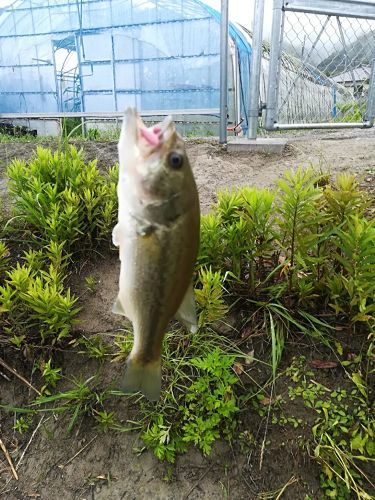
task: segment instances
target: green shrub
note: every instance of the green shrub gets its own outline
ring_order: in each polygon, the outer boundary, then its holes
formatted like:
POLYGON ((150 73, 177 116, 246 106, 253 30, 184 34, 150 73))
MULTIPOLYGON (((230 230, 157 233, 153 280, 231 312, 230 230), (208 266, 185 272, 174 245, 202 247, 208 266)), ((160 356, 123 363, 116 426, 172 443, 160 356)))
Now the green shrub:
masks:
POLYGON ((67 252, 77 247, 77 243, 84 247, 92 246, 97 241, 109 238, 117 213, 116 181, 117 177, 117 167, 112 167, 105 176, 100 173, 95 160, 85 163, 82 151, 77 151, 73 145, 66 151, 57 151, 53 153, 48 149, 38 147, 34 156, 30 161, 14 160, 7 169, 10 196, 14 204, 15 220, 24 222, 26 227, 31 233, 34 242, 41 246, 47 245, 51 241, 59 243, 65 242, 65 248, 67 252))
POLYGON ((238 301, 239 297, 266 300, 278 300, 288 308, 293 305, 304 309, 332 307, 335 313, 345 316, 353 322, 370 320, 374 313, 375 282, 374 277, 374 224, 365 217, 369 201, 368 196, 360 190, 354 175, 340 173, 332 184, 326 176, 311 169, 298 168, 295 172, 286 172, 283 178, 278 181, 278 190, 274 192, 252 188, 243 188, 237 191, 220 193, 213 213, 203 217, 201 225, 201 248, 198 260, 199 266, 211 266, 214 272, 222 270, 228 275, 226 282, 228 294, 238 301))
POLYGON ((77 301, 65 284, 71 252, 80 249, 90 248, 102 240, 109 240, 117 213, 117 199, 116 195, 117 167, 113 167, 104 175, 100 173, 95 160, 85 164, 82 152, 71 146, 66 150, 53 153, 48 149, 38 147, 31 161, 14 160, 7 169, 10 197, 13 202, 14 216, 7 225, 7 230, 11 232, 10 242, 17 231, 23 230, 22 238, 32 246, 14 266, 6 270, 9 252, 6 246, 0 241, 0 272, 3 276, 3 282, 0 288, 0 320, 5 337, 18 348, 23 344, 37 344, 41 342, 48 345, 53 345, 69 336, 79 309, 75 305, 77 301))
POLYGON ((75 317, 80 310, 74 306, 77 300, 64 285, 64 266, 66 258, 61 255, 62 249, 57 248, 52 242, 50 246, 45 252, 32 250, 25 252, 22 263, 18 262, 15 267, 8 270, 5 274, 4 282, 0 289, 0 320, 3 332, 7 335, 9 341, 19 348, 23 343, 30 344, 41 342, 53 345, 70 335, 71 329, 75 322, 75 317))
POLYGON ((197 261, 199 266, 212 266, 213 270, 230 271, 235 278, 246 281, 250 290, 254 291, 258 284, 259 279, 264 273, 267 266, 267 260, 273 257, 274 251, 273 241, 274 237, 273 221, 275 217, 273 207, 275 196, 273 192, 266 189, 260 190, 253 188, 244 188, 236 192, 218 192, 218 202, 214 213, 203 216, 201 223, 201 237, 200 254, 197 261))

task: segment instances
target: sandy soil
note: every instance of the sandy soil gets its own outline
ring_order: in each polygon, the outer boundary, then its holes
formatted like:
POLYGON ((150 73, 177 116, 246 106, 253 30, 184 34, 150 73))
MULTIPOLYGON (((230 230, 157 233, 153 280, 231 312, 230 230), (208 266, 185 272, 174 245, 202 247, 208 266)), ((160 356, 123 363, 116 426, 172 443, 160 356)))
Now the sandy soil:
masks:
MULTIPOLYGON (((20 481, 13 480, 7 463, 0 451, 0 498, 13 499, 39 498, 43 500, 87 499, 106 500, 151 498, 156 499, 257 499, 259 492, 280 489, 294 474, 299 480, 286 489, 283 498, 301 500, 306 494, 315 499, 319 498, 319 468, 297 444, 307 429, 269 428, 267 436, 267 445, 262 461, 260 446, 256 446, 249 454, 240 452, 238 444, 217 443, 211 456, 206 458, 193 449, 179 458, 173 468, 157 461, 151 452, 136 453, 143 448, 136 432, 103 434, 98 431, 91 420, 84 419, 71 435, 66 432, 67 419, 53 415, 34 420, 32 429, 23 437, 12 431, 13 415, 0 410, 0 434, 15 464, 21 459, 18 470, 20 481)), ((215 201, 217 190, 247 185, 262 187, 271 186, 286 169, 313 164, 333 172, 348 171, 358 173, 363 184, 373 191, 375 186, 375 130, 315 133, 292 136, 284 153, 280 155, 247 153, 229 154, 215 142, 189 141, 187 146, 199 189, 202 211, 207 212, 215 201)), ((95 333, 110 335, 124 327, 123 321, 110 312, 117 290, 119 266, 116 253, 106 252, 94 262, 87 263, 72 279, 72 286, 81 296, 82 311, 80 328, 88 335, 95 333), (97 279, 97 291, 91 295, 80 286, 85 276, 92 274, 97 279)), ((60 364, 66 376, 86 378, 104 368, 100 364, 86 359, 73 350, 61 352, 60 364)), ((0 368, 0 403, 21 406, 31 400, 30 390, 0 368)), ((101 167, 110 166, 117 160, 117 148, 115 143, 82 142, 88 159, 97 158, 101 167)), ((29 158, 35 146, 32 142, 0 144, 0 172, 15 157, 29 158)), ((262 441, 266 424, 249 408, 241 416, 241 429, 250 431, 262 441)), ((10 353, 0 346, 0 356, 31 380, 31 364, 24 360, 7 358, 10 353)), ((116 414, 126 423, 137 410, 124 401, 116 402, 116 414)), ((103 383, 109 383, 122 367, 106 363, 103 383)), ((262 367, 254 367, 254 377, 262 378, 262 367)), ((309 346, 298 345, 297 352, 309 352, 309 346)), ((295 410, 308 422, 303 407, 295 410)), ((6 193, 6 181, 2 175, 0 187, 6 193)), ((287 357, 292 357, 293 349, 289 349, 287 357)))

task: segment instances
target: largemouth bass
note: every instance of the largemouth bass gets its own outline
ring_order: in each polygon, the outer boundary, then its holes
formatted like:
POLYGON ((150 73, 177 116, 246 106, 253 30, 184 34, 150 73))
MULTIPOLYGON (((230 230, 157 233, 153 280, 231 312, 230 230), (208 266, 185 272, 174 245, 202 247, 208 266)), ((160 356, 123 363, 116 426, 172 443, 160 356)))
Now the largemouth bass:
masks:
POLYGON ((170 116, 151 129, 147 129, 134 109, 127 109, 118 145, 119 157, 119 179, 117 189, 119 209, 118 222, 113 231, 113 242, 119 249, 121 264, 118 297, 112 310, 129 318, 133 324, 134 342, 120 386, 126 392, 140 391, 150 400, 156 400, 160 397, 161 381, 161 354, 163 338, 169 321, 174 317, 180 320, 193 332, 197 329, 192 275, 198 250, 200 221, 199 201, 196 185, 182 139, 178 134, 170 116))

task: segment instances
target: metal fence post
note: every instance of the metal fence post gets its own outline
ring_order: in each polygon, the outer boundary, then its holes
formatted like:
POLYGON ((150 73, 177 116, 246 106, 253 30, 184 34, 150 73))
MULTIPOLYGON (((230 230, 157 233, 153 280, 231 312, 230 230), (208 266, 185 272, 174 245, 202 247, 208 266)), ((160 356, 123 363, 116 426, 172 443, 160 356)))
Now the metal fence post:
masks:
POLYGON ((264 0, 255 0, 254 9, 253 27, 252 46, 252 54, 250 78, 249 116, 249 120, 248 139, 256 139, 257 135, 259 109, 260 87, 261 67, 263 47, 262 49, 264 14, 264 0))
POLYGON ((364 120, 368 122, 368 126, 372 127, 374 122, 375 114, 375 53, 374 51, 372 65, 371 74, 368 91, 368 100, 364 120))
POLYGON ((219 140, 221 144, 227 143, 227 118, 228 108, 227 104, 228 84, 228 78, 227 74, 228 70, 228 0, 221 0, 221 12, 220 35, 220 135, 219 140))
POLYGON ((273 129, 276 116, 278 79, 281 54, 282 35, 283 5, 283 0, 274 0, 273 7, 273 14, 271 38, 271 45, 268 80, 266 113, 265 124, 265 128, 269 130, 273 129))
POLYGON ((375 68, 374 53, 370 54, 375 28, 375 0, 337 0, 329 2, 325 0, 273 0, 273 17, 265 125, 266 130, 350 128, 362 128, 371 127, 375 119, 375 68), (363 106, 367 99, 367 106, 364 113, 363 106))

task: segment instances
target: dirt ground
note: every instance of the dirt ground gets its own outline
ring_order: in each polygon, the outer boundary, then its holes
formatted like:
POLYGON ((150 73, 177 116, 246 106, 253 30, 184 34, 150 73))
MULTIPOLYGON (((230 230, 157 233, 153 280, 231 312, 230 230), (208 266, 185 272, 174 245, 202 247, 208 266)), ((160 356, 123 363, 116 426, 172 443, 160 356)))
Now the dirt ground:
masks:
MULTIPOLYGON (((216 141, 209 141, 192 140, 187 142, 188 155, 193 167, 199 191, 202 213, 207 212, 215 201, 215 195, 218 190, 248 185, 259 187, 271 187, 285 170, 301 165, 306 166, 311 165, 331 172, 348 171, 356 173, 372 185, 372 177, 367 175, 367 169, 375 169, 375 129, 349 129, 342 131, 316 131, 295 135, 290 134, 281 136, 290 140, 283 154, 271 154, 248 152, 228 153, 220 147, 216 141)), ((106 167, 113 165, 117 160, 117 144, 113 142, 82 142, 77 143, 85 149, 87 159, 97 158, 99 166, 106 167)), ((0 143, 0 173, 13 158, 30 158, 35 147, 35 143, 0 143)), ((47 142, 41 145, 56 147, 56 142, 51 143, 47 142)), ((0 181, 0 189, 5 189, 5 180, 0 181)))
MULTIPOLYGON (((264 455, 258 445, 249 452, 242 452, 238 444, 217 443, 211 455, 206 458, 193 448, 179 458, 173 467, 160 463, 149 450, 141 452, 143 445, 136 432, 98 432, 92 420, 84 419, 71 435, 66 432, 67 422, 64 417, 53 415, 37 418, 29 432, 21 436, 12 429, 14 416, 0 410, 0 436, 18 469, 19 481, 13 479, 3 454, 0 450, 0 498, 15 499, 39 498, 43 500, 77 499, 81 500, 154 499, 256 499, 260 493, 281 488, 293 475, 298 480, 286 488, 283 498, 301 500, 308 494, 314 500, 322 496, 319 486, 319 467, 299 446, 312 416, 301 408, 294 409, 304 420, 303 428, 294 429, 272 426, 267 431, 264 455)), ((313 132, 291 136, 284 154, 276 155, 248 153, 229 154, 215 142, 190 141, 187 145, 188 154, 193 166, 199 190, 202 212, 207 212, 215 201, 216 192, 221 189, 247 185, 270 188, 286 169, 313 164, 331 172, 347 171, 359 174, 362 184, 375 193, 375 130, 353 130, 349 131, 313 132)), ((81 300, 83 307, 79 329, 89 335, 95 333, 111 336, 124 327, 123 320, 112 314, 111 307, 117 292, 119 265, 116 253, 107 253, 95 262, 87 263, 72 280, 73 290, 83 293, 81 300), (80 284, 89 273, 97 279, 96 293, 84 292, 80 284)), ((0 403, 21 406, 29 401, 32 395, 27 387, 0 366, 0 403)), ((72 350, 60 352, 64 376, 86 379, 104 367, 72 350)), ((117 145, 110 142, 82 142, 88 159, 97 158, 100 166, 111 166, 117 159, 117 145)), ((36 143, 0 143, 0 173, 14 157, 29 158, 36 143)), ((240 430, 252 432, 260 444, 266 431, 265 422, 248 407, 240 416, 240 430)), ((29 380, 33 379, 31 364, 19 359, 9 359, 9 352, 0 346, 0 358, 5 359, 29 380)), ((116 414, 126 425, 137 410, 133 403, 116 399, 116 414)), ((289 346, 284 362, 286 366, 295 352, 314 356, 310 345, 289 346)), ((106 363, 102 383, 110 383, 120 369, 119 365, 106 363)), ((262 381, 262 366, 253 366, 253 376, 262 381)), ((324 382, 333 386, 338 382, 335 374, 324 382)), ((0 184, 1 192, 6 193, 6 181, 2 174, 0 184)))

